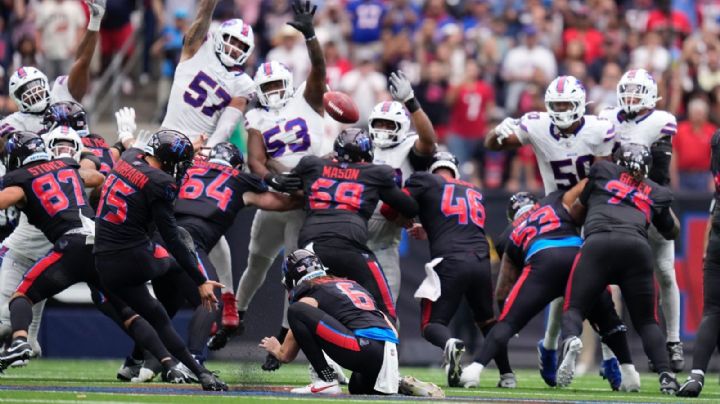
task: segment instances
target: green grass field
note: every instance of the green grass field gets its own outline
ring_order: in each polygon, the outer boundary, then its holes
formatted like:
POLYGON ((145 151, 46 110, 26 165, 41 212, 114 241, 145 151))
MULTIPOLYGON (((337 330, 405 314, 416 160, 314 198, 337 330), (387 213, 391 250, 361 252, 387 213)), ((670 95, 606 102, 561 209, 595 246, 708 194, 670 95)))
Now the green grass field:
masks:
MULTIPOLYGON (((243 363, 210 363, 209 368, 220 372, 221 377, 231 386, 229 394, 203 393, 198 385, 182 386, 156 383, 144 384, 128 384, 115 380, 115 373, 121 361, 99 360, 44 360, 33 361, 27 368, 9 369, 0 379, 0 402, 23 403, 68 403, 72 402, 91 403, 167 403, 228 402, 232 400, 247 402, 260 402, 298 400, 311 400, 315 402, 330 402, 340 400, 346 402, 391 401, 409 401, 403 397, 391 397, 380 399, 369 397, 326 399, 290 396, 286 392, 289 387, 304 385, 307 381, 307 367, 302 365, 283 366, 279 371, 272 373, 261 372, 257 364, 243 363)), ((643 387, 641 393, 623 393, 610 391, 607 382, 595 375, 587 375, 576 379, 572 387, 567 389, 547 389, 535 370, 523 370, 518 372, 519 389, 503 390, 494 387, 497 380, 497 372, 491 369, 484 373, 480 389, 445 389, 447 399, 454 401, 467 401, 471 400, 514 402, 518 401, 537 402, 585 401, 606 402, 614 401, 641 402, 720 402, 720 388, 716 375, 709 375, 705 389, 700 399, 690 400, 664 396, 658 392, 657 378, 650 374, 644 374, 642 379, 643 387)), ((402 373, 443 386, 444 375, 439 368, 403 368, 402 373)))

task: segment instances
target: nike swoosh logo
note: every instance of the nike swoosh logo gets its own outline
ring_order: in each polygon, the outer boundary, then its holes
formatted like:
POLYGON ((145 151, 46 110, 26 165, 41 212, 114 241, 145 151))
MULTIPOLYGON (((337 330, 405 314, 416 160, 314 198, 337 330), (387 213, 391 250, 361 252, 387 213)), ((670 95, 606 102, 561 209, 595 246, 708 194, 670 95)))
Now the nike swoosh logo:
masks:
POLYGON ((319 393, 328 389, 336 385, 329 385, 321 388, 316 388, 311 386, 311 390, 310 388, 311 393, 316 394, 314 393, 319 393))

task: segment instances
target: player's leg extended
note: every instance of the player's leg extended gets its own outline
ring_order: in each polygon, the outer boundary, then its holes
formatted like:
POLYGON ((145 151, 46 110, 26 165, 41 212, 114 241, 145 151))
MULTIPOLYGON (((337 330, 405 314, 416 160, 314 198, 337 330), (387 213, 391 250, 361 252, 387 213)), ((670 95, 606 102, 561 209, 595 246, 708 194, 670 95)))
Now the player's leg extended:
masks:
POLYGON ((399 251, 399 244, 393 244, 388 247, 382 248, 371 249, 375 255, 379 263, 382 268, 393 296, 393 302, 396 304, 398 300, 401 284, 401 275, 399 251))
POLYGON ((664 239, 652 225, 649 231, 649 240, 653 251, 655 276, 659 286, 660 301, 666 325, 666 338, 668 354, 670 359, 671 368, 675 373, 684 370, 684 355, 679 333, 680 323, 680 299, 679 290, 676 279, 674 260, 675 254, 674 241, 664 239))
POLYGON ((699 396, 704 385, 704 376, 720 336, 720 237, 712 230, 707 250, 703 273, 703 285, 704 295, 703 316, 697 333, 693 356, 692 370, 688 378, 683 384, 678 392, 678 396, 691 397, 699 396))

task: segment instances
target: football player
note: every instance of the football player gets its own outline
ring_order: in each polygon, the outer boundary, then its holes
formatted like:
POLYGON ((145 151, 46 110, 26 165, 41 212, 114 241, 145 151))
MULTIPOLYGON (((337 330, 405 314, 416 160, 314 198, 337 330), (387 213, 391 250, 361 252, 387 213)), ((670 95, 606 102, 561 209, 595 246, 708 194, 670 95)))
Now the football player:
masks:
MULTIPOLYGON (((422 331, 424 338, 434 345, 444 349, 448 387, 476 387, 479 382, 479 372, 473 372, 474 366, 464 373, 461 367, 461 358, 465 349, 463 341, 453 337, 448 325, 457 311, 463 297, 468 301, 476 324, 486 336, 496 323, 493 308, 493 290, 490 267, 489 248, 484 229, 485 213, 482 194, 474 185, 460 180, 457 158, 446 151, 434 155, 428 172, 416 172, 406 181, 404 190, 416 200, 419 206, 419 218, 429 241, 431 256, 435 264, 434 269, 440 281, 440 293, 436 300, 425 298, 421 301, 422 331)), ((498 350, 495 360, 501 375, 498 387, 515 388, 516 381, 507 356, 507 350, 498 350)))
MULTIPOLYGON (((294 18, 288 23, 304 35, 311 66, 307 81, 295 89, 293 85, 292 74, 287 68, 278 62, 270 61, 261 65, 255 75, 256 92, 260 106, 248 112, 246 126, 248 133, 248 164, 251 171, 265 180, 274 189, 283 192, 298 190, 301 184, 297 178, 279 175, 293 169, 304 156, 321 154, 323 149, 324 117, 323 96, 326 90, 326 66, 321 46, 315 35, 313 19, 316 8, 309 1, 303 2, 298 1, 293 4, 294 18)), ((297 238, 304 219, 304 213, 301 209, 287 212, 269 212, 258 210, 253 220, 247 266, 242 275, 237 290, 237 308, 241 319, 256 292, 261 286, 270 267, 281 249, 287 252, 297 250, 297 238)), ((279 364, 270 354, 262 367, 266 370, 275 370, 279 364)), ((213 339, 213 349, 225 346, 223 329, 213 339)), ((278 337, 281 341, 287 330, 285 319, 278 337)))
POLYGON ((663 337, 655 312, 655 289, 653 280, 652 253, 648 240, 648 228, 652 222, 666 239, 674 239, 679 232, 679 225, 670 208, 673 197, 669 190, 646 178, 652 161, 649 148, 643 145, 626 143, 617 150, 614 157, 616 162, 599 161, 591 168, 588 178, 572 207, 571 213, 576 223, 584 223, 583 232, 585 239, 569 277, 566 290, 562 323, 563 347, 563 359, 557 373, 557 384, 563 388, 573 381, 576 359, 582 350, 581 336, 583 319, 610 283, 619 286, 631 317, 633 325, 641 338, 646 354, 655 365, 659 376, 661 393, 674 395, 679 386, 670 368, 669 359, 663 349, 663 337))
POLYGON ((103 285, 151 324, 168 350, 197 376, 204 390, 227 390, 226 384, 198 363, 192 356, 172 325, 169 317, 162 304, 152 297, 145 285, 147 281, 167 275, 174 260, 194 282, 203 305, 209 310, 218 302, 213 289, 222 285, 217 282, 208 280, 197 260, 189 235, 178 227, 174 215, 174 204, 180 184, 192 164, 193 146, 187 137, 176 131, 160 130, 150 136, 143 149, 130 148, 123 154, 104 184, 97 212, 94 253, 96 267, 103 285), (149 235, 156 227, 168 249, 152 242, 149 235))
MULTIPOLYGON (((244 66, 251 55, 255 45, 252 27, 240 19, 226 20, 212 35, 208 35, 213 12, 219 0, 200 0, 196 18, 185 35, 179 63, 175 71, 166 115, 161 127, 185 133, 195 144, 202 143, 208 135, 207 147, 227 140, 241 119, 249 98, 254 91, 253 81, 244 71, 244 66)), ((230 247, 223 236, 210 254, 223 284, 223 302, 229 302, 228 306, 234 306, 234 297, 230 247)), ((239 320, 234 309, 224 311, 223 322, 236 328, 239 320)))
MULTIPOLYGON (((572 76, 560 76, 551 82, 545 93, 546 112, 529 112, 518 120, 507 118, 486 136, 485 145, 489 150, 509 150, 516 149, 526 144, 530 144, 536 155, 546 195, 558 189, 569 190, 586 176, 594 159, 609 158, 612 151, 615 134, 613 125, 608 121, 592 115, 585 115, 586 97, 585 88, 579 80, 572 76)), ((549 386, 554 386, 557 366, 557 352, 563 301, 559 298, 551 302, 545 336, 538 344, 541 376, 549 386)), ((618 365, 610 350, 603 347, 603 366, 612 364, 614 368, 618 365)))
POLYGON ((714 287, 719 285, 718 270, 720 263, 720 244, 718 239, 720 226, 720 206, 717 202, 720 198, 720 131, 715 131, 711 141, 711 171, 715 181, 715 189, 714 198, 710 208, 711 219, 708 223, 708 228, 703 273, 703 288, 704 292, 703 317, 697 333, 693 356, 692 369, 688 378, 679 389, 677 395, 684 397, 698 397, 703 389, 705 376, 712 354, 715 350, 720 332, 720 302, 718 298, 720 289, 714 287))
MULTIPOLYGON (((390 92, 395 100, 379 103, 373 109, 368 120, 368 131, 373 140, 374 148, 374 164, 387 164, 395 169, 400 186, 414 172, 427 170, 431 162, 437 138, 431 122, 415 97, 410 82, 401 70, 390 75, 390 92), (411 123, 416 128, 417 133, 410 132, 411 123)), ((401 227, 385 219, 379 211, 379 206, 368 223, 369 235, 368 246, 376 256, 385 273, 395 302, 399 297, 401 279, 399 257, 399 246, 401 235, 401 227)))
MULTIPOLYGON (((482 367, 486 366, 497 350, 507 346, 508 341, 553 299, 564 294, 569 274, 582 241, 579 231, 569 213, 569 208, 578 196, 579 190, 577 186, 568 191, 557 190, 539 201, 523 192, 513 195, 508 208, 508 217, 513 224, 511 233, 506 233, 505 247, 500 270, 501 274, 513 274, 512 278, 520 278, 508 293, 501 278, 498 282, 499 294, 506 297, 497 323, 486 338, 477 362, 482 367)), ((615 352, 620 363, 619 378, 610 380, 613 390, 640 391, 640 374, 635 370, 627 343, 626 328, 615 311, 610 293, 605 292, 587 316, 604 341, 615 352)))
POLYGON ((318 256, 311 251, 300 249, 288 255, 283 264, 283 282, 292 300, 286 315, 291 329, 286 336, 282 344, 274 337, 265 337, 259 345, 283 363, 292 362, 301 349, 309 360, 316 375, 315 380, 307 389, 293 389, 293 393, 318 394, 342 394, 334 368, 328 364, 323 352, 342 366, 353 371, 348 387, 350 394, 392 394, 398 392, 397 345, 400 338, 394 326, 383 311, 379 310, 371 294, 359 284, 352 280, 330 276, 328 268, 324 267, 318 256), (384 391, 378 391, 382 368, 385 363, 395 374, 395 385, 384 391), (393 371, 392 364, 383 362, 395 360, 393 371), (392 356, 387 354, 388 348, 393 352, 392 356))
MULTIPOLYGON (((646 145, 651 151, 653 162, 649 175, 650 179, 663 186, 668 186, 670 182, 669 170, 672 153, 672 138, 677 130, 676 119, 670 112, 654 109, 658 100, 657 85, 650 73, 643 69, 635 69, 624 73, 617 86, 617 98, 618 106, 605 109, 600 112, 599 116, 613 123, 616 131, 616 143, 623 144, 632 143, 646 145)), ((652 225, 649 231, 649 240, 653 251, 655 276, 659 286, 659 295, 666 326, 666 346, 672 370, 677 373, 684 369, 683 345, 680 341, 680 298, 675 272, 674 256, 675 252, 674 240, 666 240, 652 225)))

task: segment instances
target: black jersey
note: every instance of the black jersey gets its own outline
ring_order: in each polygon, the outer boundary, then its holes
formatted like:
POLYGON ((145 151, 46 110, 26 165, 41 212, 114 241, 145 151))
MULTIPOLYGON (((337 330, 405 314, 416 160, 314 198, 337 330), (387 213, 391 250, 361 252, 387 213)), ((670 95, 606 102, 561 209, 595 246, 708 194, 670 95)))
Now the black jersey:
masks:
POLYGON ((469 183, 459 180, 445 178, 439 175, 426 172, 416 172, 405 182, 405 189, 419 204, 419 218, 428 236, 432 257, 439 257, 461 252, 474 252, 486 257, 489 253, 489 248, 484 229, 486 217, 482 194, 476 187, 469 183))
POLYGON ((582 243, 579 231, 568 211, 563 205, 562 200, 565 191, 558 190, 551 193, 537 203, 531 212, 523 216, 524 218, 517 223, 508 237, 505 252, 516 266, 522 267, 525 261, 536 252, 546 248, 561 247, 579 247, 582 243))
POLYGON ((620 232, 647 237, 647 228, 657 215, 668 210, 673 199, 672 194, 669 190, 648 179, 638 182, 633 178, 625 168, 607 161, 598 161, 591 168, 588 182, 580 197, 581 201, 588 209, 583 231, 586 237, 596 232, 620 232))
POLYGON ((94 134, 89 134, 88 136, 82 137, 82 141, 84 149, 90 152, 98 158, 100 162, 100 166, 99 171, 103 174, 107 176, 111 171, 114 163, 108 145, 102 136, 94 134))
POLYGON ((381 311, 377 309, 376 304, 369 292, 357 283, 348 279, 331 277, 321 277, 301 283, 291 291, 290 298, 291 304, 305 297, 314 298, 318 303, 318 307, 332 317, 336 319, 351 330, 365 329, 374 327, 381 328, 389 328, 389 325, 381 311))
POLYGON ((395 172, 390 166, 361 163, 345 163, 323 159, 313 156, 305 156, 292 171, 302 178, 305 198, 306 219, 299 236, 299 245, 305 245, 309 242, 327 238, 341 238, 365 246, 368 236, 367 223, 375 209, 379 200, 383 200, 406 216, 413 217, 417 214, 417 204, 409 197, 401 192, 395 182, 395 172))
POLYGON ((231 167, 196 159, 192 168, 188 170, 186 179, 180 188, 179 194, 175 206, 175 214, 179 224, 187 229, 196 241, 200 243, 208 250, 212 248, 233 223, 238 212, 244 207, 243 194, 249 192, 263 193, 269 189, 263 180, 252 174, 243 173, 231 167))
POLYGON ((82 180, 78 171, 80 166, 76 161, 70 158, 62 158, 58 160, 34 162, 9 172, 3 177, 4 187, 16 186, 21 187, 25 194, 26 202, 20 208, 27 215, 28 221, 42 231, 49 241, 54 243, 64 234, 70 230, 83 227, 80 214, 90 219, 95 216, 87 201, 82 180))

